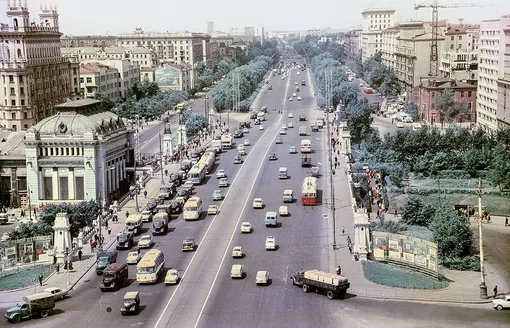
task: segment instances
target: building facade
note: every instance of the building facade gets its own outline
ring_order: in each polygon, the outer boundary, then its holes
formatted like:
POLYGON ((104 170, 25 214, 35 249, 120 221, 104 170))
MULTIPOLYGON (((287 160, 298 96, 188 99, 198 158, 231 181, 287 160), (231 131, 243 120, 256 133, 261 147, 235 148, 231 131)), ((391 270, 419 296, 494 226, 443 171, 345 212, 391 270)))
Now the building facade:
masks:
POLYGON ((381 60, 383 65, 390 69, 395 70, 397 69, 396 56, 396 52, 398 43, 398 39, 400 34, 400 26, 394 26, 384 30, 382 33, 382 39, 381 60))
POLYGON ((26 130, 37 122, 53 114, 53 106, 69 99, 80 99, 79 80, 79 63, 62 57, 60 50, 60 38, 58 14, 56 8, 44 6, 39 14, 39 22, 30 21, 29 11, 25 0, 24 3, 7 0, 7 14, 8 24, 2 24, 0 28, 1 41, 0 46, 0 126, 15 131, 26 130))
POLYGON ((345 42, 344 46, 346 47, 346 51, 350 54, 352 55, 356 55, 361 51, 362 47, 362 30, 357 28, 354 28, 350 30, 345 34, 345 42))
POLYGON ((182 63, 180 64, 166 64, 156 71, 156 82, 161 90, 170 90, 189 91, 193 86, 192 82, 194 79, 191 75, 197 72, 191 68, 191 65, 182 63))
POLYGON ((363 62, 374 55, 382 49, 382 31, 390 27, 394 26, 394 19, 395 9, 378 9, 374 8, 372 9, 366 9, 362 11, 363 22, 362 25, 362 60, 363 62))
MULTIPOLYGON (((497 83, 498 87, 497 110, 497 125, 498 129, 503 129, 510 128, 510 24, 506 24, 502 26, 500 42, 500 54, 501 54, 498 65, 498 79, 497 83)), ((508 19, 510 15, 506 15, 503 19, 508 19)))
MULTIPOLYGON (((418 99, 417 103, 419 108, 421 119, 431 125, 441 122, 441 114, 436 108, 434 104, 436 96, 440 95, 443 91, 447 89, 451 90, 455 103, 466 103, 467 112, 455 117, 455 123, 466 123, 468 122, 474 125, 476 121, 476 86, 464 82, 451 79, 434 77, 422 78, 419 86, 418 87, 418 99)), ((443 122, 448 123, 448 119, 444 118, 443 122)))
POLYGON ((119 85, 119 73, 116 68, 95 62, 80 63, 81 90, 85 98, 101 98, 108 99, 114 102, 117 102, 121 100, 121 95, 119 85))
POLYGON ((26 207, 28 203, 26 172, 25 150, 24 143, 25 131, 19 131, 15 132, 2 129, 0 132, 0 207, 8 208, 11 207, 26 207))
POLYGON ((56 106, 57 114, 43 120, 27 131, 25 141, 26 165, 28 189, 30 193, 30 207, 35 208, 46 204, 73 203, 94 200, 101 204, 108 204, 112 201, 128 191, 131 181, 126 172, 126 167, 131 167, 133 162, 133 132, 127 129, 121 118, 111 112, 99 112, 97 107, 101 101, 90 99, 84 99, 76 101, 68 102, 56 106))

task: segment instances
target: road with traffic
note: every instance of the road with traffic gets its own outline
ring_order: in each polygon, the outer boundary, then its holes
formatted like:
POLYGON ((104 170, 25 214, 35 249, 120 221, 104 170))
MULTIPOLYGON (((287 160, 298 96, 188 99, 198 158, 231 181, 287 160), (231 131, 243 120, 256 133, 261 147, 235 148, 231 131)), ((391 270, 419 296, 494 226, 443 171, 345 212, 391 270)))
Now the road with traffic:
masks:
MULTIPOLYGON (((323 115, 315 106, 308 73, 292 69, 289 77, 274 76, 268 81, 274 90, 268 90, 266 86, 252 108, 268 107, 268 120, 263 123, 263 130, 253 125, 245 137, 233 140, 238 144, 248 137, 251 143, 243 164, 234 164, 235 148, 219 155, 214 170, 196 190, 196 195, 202 198, 205 210, 210 203, 220 206, 216 216, 202 214, 199 221, 184 221, 181 214, 170 222, 171 231, 167 234, 155 237, 155 247, 165 253, 165 270, 177 268, 182 278, 178 285, 165 286, 162 279, 152 285, 140 285, 135 281, 136 269, 130 265, 128 286, 117 292, 101 292, 99 286, 101 277, 92 272, 88 274, 67 299, 58 303, 56 313, 47 318, 23 322, 23 327, 111 327, 115 326, 174 327, 421 327, 427 326, 490 327, 505 327, 510 321, 510 311, 497 312, 492 310, 490 304, 476 305, 431 304, 375 300, 357 297, 349 293, 345 300, 328 300, 324 295, 303 293, 301 289, 292 285, 289 277, 299 269, 316 269, 333 272, 335 264, 330 225, 323 217, 329 205, 328 173, 322 165, 318 188, 322 190, 321 205, 305 207, 300 202, 301 187, 304 177, 310 174, 310 169, 301 167, 300 154, 289 154, 289 146, 300 147, 299 126, 304 123, 308 126, 308 138, 312 141, 312 163, 326 163, 326 131, 310 132, 310 121, 323 115), (284 189, 293 189, 295 201, 289 205, 290 217, 278 217, 279 225, 274 228, 265 228, 264 219, 266 211, 278 211, 284 189), (121 317, 122 296, 127 291, 140 291, 142 309, 140 315, 121 317), (224 201, 212 201, 212 193, 218 186, 215 174, 218 169, 224 169, 230 181, 229 187, 223 189, 225 196, 224 201), (260 270, 269 270, 271 279, 269 286, 255 286, 255 273, 260 270), (246 273, 244 279, 234 280, 229 277, 232 264, 244 264, 246 273), (184 237, 193 237, 198 245, 197 251, 184 253, 180 250, 184 237), (278 247, 275 251, 266 251, 264 245, 267 236, 275 236, 278 247), (232 260, 231 253, 233 246, 243 246, 246 257, 232 260), (253 227, 253 233, 241 235, 239 224, 249 220, 253 227), (252 202, 255 197, 263 198, 266 206, 262 209, 252 209, 252 202), (278 180, 278 167, 287 167, 290 178, 278 180), (287 129, 287 135, 279 135, 280 126, 291 121, 295 127, 287 129), (295 81, 301 90, 296 93, 302 97, 302 101, 288 99, 296 89, 295 81), (275 161, 268 161, 269 152, 275 152, 279 158, 275 161), (297 117, 303 113, 309 121, 300 122, 297 117), (283 144, 274 144, 277 136, 282 138, 283 144), (306 80, 306 86, 301 86, 301 80, 306 80)), ((118 260, 124 262, 128 251, 119 251, 118 260)), ((336 208, 347 216, 350 207, 336 208)), ((150 224, 145 224, 143 233, 148 233, 150 224)), ((360 265, 354 262, 341 265, 360 265)), ((345 203, 348 199, 336 200, 345 203)), ((149 133, 146 140, 152 140, 149 133)))

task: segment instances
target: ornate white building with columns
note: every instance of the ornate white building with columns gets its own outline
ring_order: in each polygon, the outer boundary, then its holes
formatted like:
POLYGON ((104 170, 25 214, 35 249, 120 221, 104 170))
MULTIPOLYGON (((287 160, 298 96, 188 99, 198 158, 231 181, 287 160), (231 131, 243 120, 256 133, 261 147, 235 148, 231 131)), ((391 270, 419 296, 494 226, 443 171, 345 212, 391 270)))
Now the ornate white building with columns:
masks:
POLYGON ((126 172, 126 167, 130 167, 133 160, 133 131, 128 129, 120 117, 109 111, 100 111, 100 100, 83 99, 65 103, 55 106, 57 114, 43 120, 27 131, 25 141, 25 148, 27 172, 27 181, 31 208, 53 203, 70 203, 95 200, 101 205, 109 202, 128 191, 131 179, 126 172))

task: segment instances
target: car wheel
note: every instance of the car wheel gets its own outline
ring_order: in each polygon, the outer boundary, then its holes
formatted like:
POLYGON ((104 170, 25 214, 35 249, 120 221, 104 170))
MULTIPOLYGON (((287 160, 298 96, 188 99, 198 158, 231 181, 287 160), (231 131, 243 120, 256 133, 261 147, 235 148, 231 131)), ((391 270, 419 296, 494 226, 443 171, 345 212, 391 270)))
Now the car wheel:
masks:
POLYGON ((335 298, 335 295, 333 291, 327 291, 327 294, 326 294, 328 298, 329 299, 331 300, 335 298))
POLYGON ((42 310, 40 314, 40 316, 44 318, 48 316, 49 315, 49 311, 47 310, 42 310))
POLYGON ((19 323, 21 319, 21 316, 17 315, 15 315, 14 317, 13 315, 12 322, 15 323, 19 323))
POLYGON ((309 288, 308 285, 304 284, 303 284, 302 288, 305 293, 308 293, 309 292, 309 288))
POLYGON ((503 306, 501 305, 497 305, 496 309, 500 311, 503 310, 503 306))

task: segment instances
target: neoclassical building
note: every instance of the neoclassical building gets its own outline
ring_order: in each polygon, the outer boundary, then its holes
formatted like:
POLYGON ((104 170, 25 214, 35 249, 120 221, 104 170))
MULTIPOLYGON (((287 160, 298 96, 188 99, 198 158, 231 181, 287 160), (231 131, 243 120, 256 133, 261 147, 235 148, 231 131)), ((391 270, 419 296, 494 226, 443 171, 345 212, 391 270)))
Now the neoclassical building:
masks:
POLYGON ((92 99, 83 99, 68 102, 55 106, 56 114, 41 121, 27 131, 25 139, 25 147, 28 190, 31 208, 52 203, 67 203, 80 202, 86 200, 95 200, 100 204, 108 203, 128 191, 130 185, 131 177, 126 174, 126 167, 132 166, 133 156, 133 131, 128 129, 121 118, 109 111, 101 112, 99 107, 100 101, 92 99))

